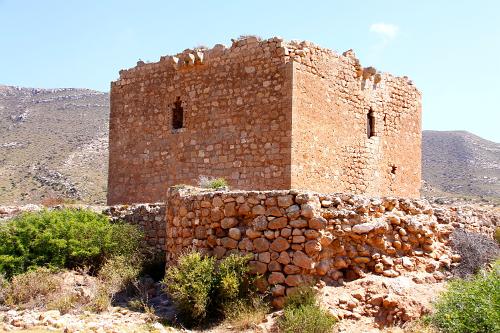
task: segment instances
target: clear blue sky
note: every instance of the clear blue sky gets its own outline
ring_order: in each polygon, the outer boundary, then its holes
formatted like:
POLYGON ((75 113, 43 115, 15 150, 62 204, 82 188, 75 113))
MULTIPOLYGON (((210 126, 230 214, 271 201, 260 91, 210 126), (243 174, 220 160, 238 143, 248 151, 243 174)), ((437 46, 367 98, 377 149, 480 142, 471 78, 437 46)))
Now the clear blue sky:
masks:
POLYGON ((423 93, 424 115, 424 129, 449 130, 466 130, 500 143, 500 1, 492 0, 374 1, 294 1, 184 0, 180 1, 56 0, 0 0, 0 84, 36 87, 82 87, 108 91, 110 81, 116 79, 120 69, 134 66, 138 59, 157 61, 161 55, 172 54, 200 44, 211 46, 219 42, 230 46, 230 38, 245 34, 255 34, 265 37, 279 36, 289 39, 306 39, 339 52, 353 48, 364 66, 372 65, 380 70, 410 77, 423 93))

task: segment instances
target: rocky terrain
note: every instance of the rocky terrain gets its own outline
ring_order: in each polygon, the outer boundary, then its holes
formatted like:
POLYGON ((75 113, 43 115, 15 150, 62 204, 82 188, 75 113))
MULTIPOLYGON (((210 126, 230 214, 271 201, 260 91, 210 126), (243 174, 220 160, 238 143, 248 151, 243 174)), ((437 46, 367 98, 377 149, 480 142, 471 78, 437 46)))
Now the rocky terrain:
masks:
MULTIPOLYGON (((332 280, 324 279, 319 285, 322 305, 340 320, 334 331, 339 333, 372 332, 413 333, 422 331, 406 329, 412 321, 432 311, 432 305, 449 280, 464 271, 470 273, 477 263, 487 261, 486 257, 497 257, 500 250, 492 239, 495 228, 500 225, 500 209, 481 205, 448 205, 430 204, 419 200, 443 231, 443 235, 437 238, 432 252, 414 251, 413 256, 374 258, 391 267, 390 274, 379 274, 357 270, 357 277, 332 280), (447 234, 454 230, 467 231, 461 239, 452 237, 449 243, 447 234)), ((76 308, 65 314, 53 310, 0 308, 0 329, 12 331, 39 328, 69 332, 166 332, 185 331, 182 327, 164 328, 161 323, 174 323, 175 308, 169 298, 162 292, 159 284, 150 279, 148 283, 149 305, 154 310, 150 313, 130 309, 125 301, 100 314, 92 313, 76 308)), ((105 206, 84 206, 98 212, 102 211, 112 215, 129 215, 132 221, 153 220, 155 214, 164 215, 152 207, 148 208, 143 205, 110 208, 105 206)), ((87 295, 96 289, 92 282, 94 278, 83 273, 62 273, 65 286, 72 292, 87 295)), ((277 311, 267 315, 265 320, 256 324, 246 331, 251 332, 273 332, 276 321, 283 312, 277 311)), ((0 219, 14 216, 24 211, 36 211, 43 208, 38 205, 0 207, 0 219)), ((242 331, 225 323, 204 331, 209 333, 242 331)), ((403 206, 414 214, 418 212, 417 207, 403 206)), ((408 236, 400 237, 409 240, 412 236, 409 226, 408 236)), ((74 207, 84 207, 80 205, 67 205, 74 207)), ((358 228, 367 226, 359 223, 358 228)), ((331 205, 325 201, 321 205, 331 205)), ((273 294, 278 289, 272 288, 273 294)))
MULTIPOLYGON (((0 86, 0 204, 20 204, 70 200, 97 203, 104 203, 106 198, 109 94, 85 89, 41 89, 0 86)), ((423 131, 423 196, 443 198, 458 197, 465 199, 482 197, 489 201, 500 202, 500 144, 486 140, 465 131, 442 132, 438 131, 423 131)))
POLYGON ((40 89, 0 86, 0 203, 28 203, 60 198, 97 202, 103 202, 105 198, 107 171, 107 140, 109 101, 108 94, 86 89, 40 89))
POLYGON ((500 198, 500 144, 483 139, 471 133, 463 131, 423 131, 423 177, 425 181, 423 194, 427 196, 452 196, 471 197, 500 198))

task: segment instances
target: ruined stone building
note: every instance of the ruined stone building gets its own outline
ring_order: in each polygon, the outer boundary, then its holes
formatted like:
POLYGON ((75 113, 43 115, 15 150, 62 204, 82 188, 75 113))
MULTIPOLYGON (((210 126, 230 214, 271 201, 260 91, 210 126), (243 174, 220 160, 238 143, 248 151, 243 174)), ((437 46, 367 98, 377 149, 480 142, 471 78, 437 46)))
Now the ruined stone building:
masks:
POLYGON ((120 78, 111 84, 110 144, 108 195, 108 204, 163 201, 169 186, 180 184, 196 184, 200 175, 226 178, 233 189, 258 190, 299 188, 323 192, 344 192, 380 195, 419 196, 421 175, 421 95, 410 79, 377 72, 373 67, 363 68, 351 50, 341 55, 308 42, 286 42, 278 37, 261 41, 252 37, 234 41, 230 48, 218 44, 211 49, 186 50, 179 55, 162 57, 157 63, 138 63, 136 67, 120 72, 120 78))

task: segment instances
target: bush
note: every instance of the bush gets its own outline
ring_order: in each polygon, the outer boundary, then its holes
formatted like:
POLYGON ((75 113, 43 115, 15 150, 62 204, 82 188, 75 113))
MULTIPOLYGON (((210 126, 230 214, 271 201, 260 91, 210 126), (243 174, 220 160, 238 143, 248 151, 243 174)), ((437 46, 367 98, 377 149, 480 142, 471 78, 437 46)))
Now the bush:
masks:
POLYGON ((317 300, 317 291, 310 287, 301 287, 294 293, 288 297, 282 316, 277 323, 280 331, 288 333, 322 333, 331 332, 337 320, 326 310, 320 307, 317 300))
POLYGON ((494 237, 498 245, 499 244, 500 246, 500 227, 496 227, 495 230, 495 232, 494 237))
POLYGON ((308 305, 316 305, 317 301, 318 291, 310 286, 304 286, 302 287, 298 287, 292 294, 287 297, 285 304, 286 307, 290 307, 297 308, 301 306, 308 305))
POLYGON ((213 287, 215 280, 214 276, 215 264, 215 260, 210 257, 204 257, 198 252, 191 252, 180 256, 177 266, 170 267, 167 271, 163 282, 171 296, 175 302, 184 320, 194 321, 196 323, 202 322, 206 317, 213 287))
POLYGON ((137 279, 141 270, 141 263, 139 259, 124 257, 126 256, 117 256, 106 261, 98 274, 98 279, 107 289, 111 297, 131 284, 137 279))
POLYGON ((214 258, 205 256, 198 252, 194 251, 181 255, 176 266, 168 268, 163 282, 167 291, 176 303, 182 318, 187 324, 200 324, 206 321, 207 317, 216 318, 234 316, 233 310, 237 308, 242 309, 242 299, 249 303, 253 301, 251 283, 248 277, 248 261, 252 258, 248 256, 241 256, 233 254, 224 259, 217 265, 214 258))
POLYGON ((106 261, 97 275, 98 279, 97 291, 89 306, 90 309, 97 312, 101 312, 107 310, 112 303, 116 294, 130 286, 135 282, 141 272, 142 266, 141 260, 134 257, 116 256, 106 261))
POLYGON ((18 275, 14 277, 7 287, 7 294, 5 300, 5 304, 12 306, 19 306, 23 308, 39 307, 44 306, 48 297, 56 292, 60 291, 62 282, 59 277, 54 274, 53 270, 41 267, 18 275))
POLYGON ((225 258, 220 262, 216 276, 216 291, 219 302, 224 303, 249 296, 250 291, 250 283, 248 274, 250 270, 248 263, 253 257, 252 255, 244 256, 232 254, 225 258))
POLYGON ((497 260, 492 269, 488 272, 482 271, 472 278, 466 280, 458 279, 449 283, 447 289, 440 297, 435 305, 436 312, 429 319, 430 323, 445 333, 477 333, 500 332, 500 260, 497 260))
POLYGON ((494 240, 484 235, 477 233, 468 232, 461 229, 455 229, 450 236, 452 249, 461 255, 461 260, 458 266, 452 270, 454 275, 462 278, 473 275, 488 264, 496 259, 500 254, 499 246, 494 240))
POLYGON ((88 210, 62 209, 64 210, 45 211, 33 213, 25 213, 0 226, 0 273, 4 273, 8 277, 25 272, 32 267, 43 266, 59 268, 73 268, 86 266, 95 271, 99 269, 104 261, 112 256, 121 255, 128 256, 137 251, 142 236, 137 227, 127 224, 118 223, 112 224, 105 215, 95 213, 88 210))

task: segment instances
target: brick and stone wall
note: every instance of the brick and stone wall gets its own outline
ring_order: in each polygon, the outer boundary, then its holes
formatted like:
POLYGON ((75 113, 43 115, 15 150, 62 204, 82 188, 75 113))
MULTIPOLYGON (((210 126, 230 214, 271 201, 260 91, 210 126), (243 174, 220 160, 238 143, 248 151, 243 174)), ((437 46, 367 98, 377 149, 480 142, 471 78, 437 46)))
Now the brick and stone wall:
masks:
MULTIPOLYGON (((323 194, 290 190, 268 191, 203 192, 189 189, 170 189, 167 201, 167 228, 166 232, 167 262, 173 262, 181 251, 189 247, 198 248, 220 258, 236 252, 253 254, 251 265, 254 271, 265 276, 265 283, 271 285, 273 294, 278 300, 296 287, 314 278, 320 278, 326 282, 331 282, 354 279, 368 272, 395 278, 405 270, 419 269, 434 272, 444 263, 448 265, 454 260, 447 243, 449 234, 459 226, 455 215, 445 210, 440 211, 438 219, 427 200, 390 197, 372 198, 349 194, 323 194)), ((498 222, 498 217, 488 223, 469 225, 467 229, 491 234, 498 222)))
POLYGON ((177 184, 195 185, 199 176, 225 177, 233 189, 264 190, 297 188, 327 192, 331 191, 385 195, 418 196, 420 187, 421 113, 420 93, 408 79, 379 73, 373 67, 363 68, 350 50, 341 55, 308 42, 287 42, 277 37, 262 41, 253 37, 233 42, 230 48, 218 44, 212 49, 189 49, 175 56, 162 57, 158 63, 140 63, 132 69, 121 71, 119 79, 111 84, 111 99, 109 159, 108 204, 164 201, 168 187, 177 184), (173 111, 183 108, 184 119, 182 128, 174 129, 173 111))
POLYGON ((421 176, 421 96, 415 86, 405 77, 394 77, 386 73, 378 73, 373 67, 363 68, 351 50, 340 55, 328 49, 321 48, 309 42, 290 43, 288 48, 294 67, 293 73, 292 182, 292 188, 309 189, 321 192, 346 192, 378 196, 393 195, 415 197, 419 196, 421 176), (369 112, 373 117, 372 137, 368 137, 367 129, 369 112))
POLYGON ((110 216, 112 220, 121 220, 140 227, 144 233, 146 243, 152 248, 154 248, 158 254, 164 254, 166 250, 165 232, 166 230, 166 208, 164 203, 155 203, 153 204, 123 205, 119 205, 108 207, 103 210, 103 214, 110 216))
POLYGON ((284 61, 277 51, 281 42, 277 38, 262 42, 252 39, 236 43, 229 49, 219 45, 210 50, 202 51, 192 50, 174 57, 165 57, 157 63, 139 65, 132 69, 121 72, 120 79, 111 85, 111 112, 110 119, 108 204, 163 201, 169 186, 180 184, 195 184, 200 175, 226 178, 233 187, 243 189, 290 188, 290 163, 291 95, 291 64, 284 61), (172 130, 172 111, 177 98, 181 101, 184 112, 184 128, 172 130))

